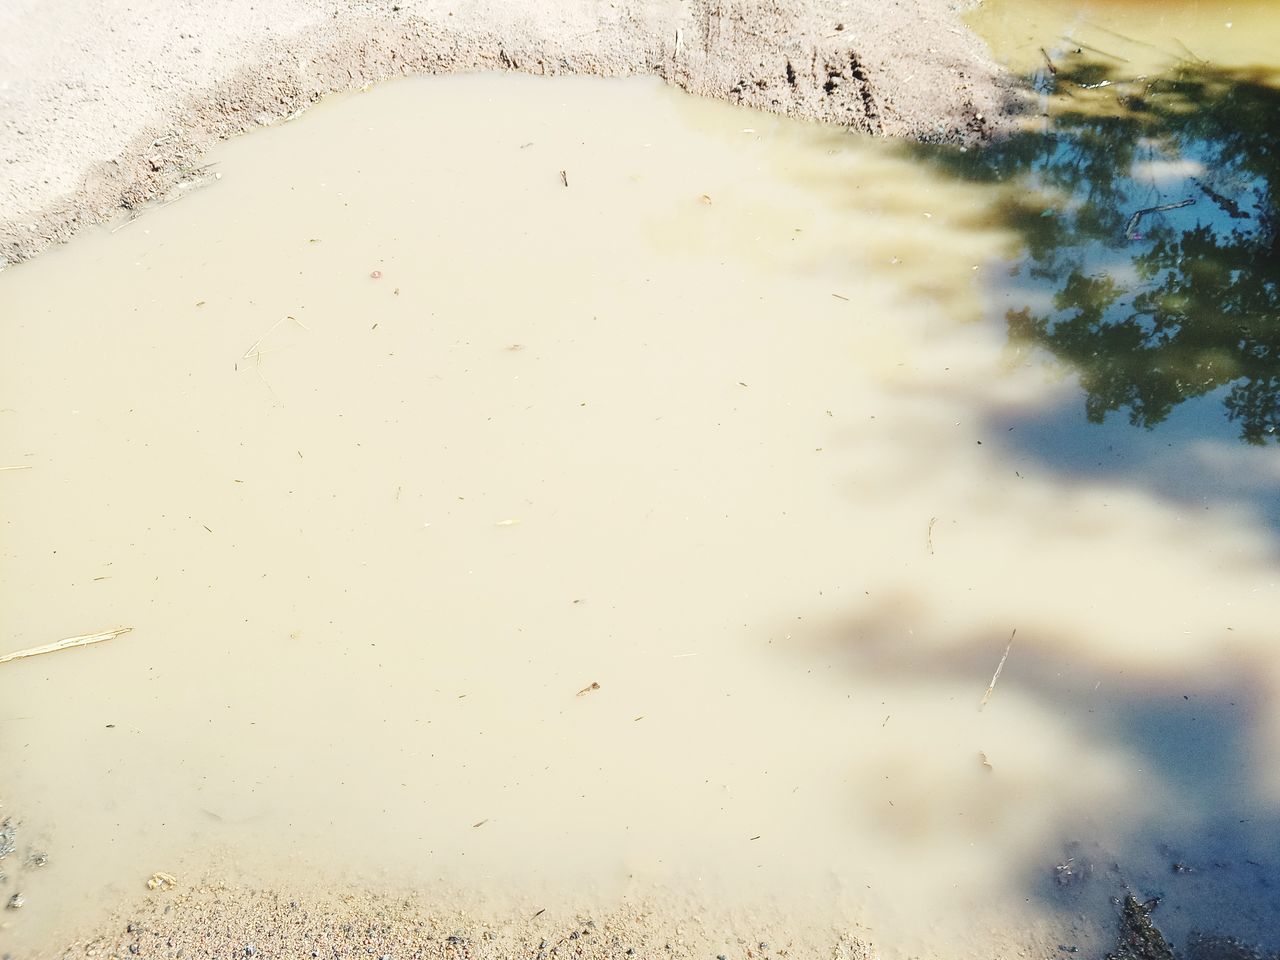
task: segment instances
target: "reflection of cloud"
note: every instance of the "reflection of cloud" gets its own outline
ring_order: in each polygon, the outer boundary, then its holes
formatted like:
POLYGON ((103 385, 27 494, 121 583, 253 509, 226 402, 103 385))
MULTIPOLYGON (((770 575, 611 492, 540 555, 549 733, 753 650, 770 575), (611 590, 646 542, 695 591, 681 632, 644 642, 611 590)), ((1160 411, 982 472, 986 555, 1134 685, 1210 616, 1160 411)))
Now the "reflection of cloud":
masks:
POLYGON ((1226 494, 1255 492, 1274 494, 1280 484, 1280 448, 1273 447, 1260 450, 1221 440, 1200 439, 1184 447, 1185 454, 1199 470, 1212 477, 1212 482, 1204 485, 1207 489, 1215 488, 1226 494))
POLYGON ((1159 159, 1141 160, 1134 163, 1130 175, 1136 181, 1163 187, 1184 183, 1191 178, 1205 175, 1205 167, 1203 163, 1194 159, 1184 157, 1176 159, 1159 159))

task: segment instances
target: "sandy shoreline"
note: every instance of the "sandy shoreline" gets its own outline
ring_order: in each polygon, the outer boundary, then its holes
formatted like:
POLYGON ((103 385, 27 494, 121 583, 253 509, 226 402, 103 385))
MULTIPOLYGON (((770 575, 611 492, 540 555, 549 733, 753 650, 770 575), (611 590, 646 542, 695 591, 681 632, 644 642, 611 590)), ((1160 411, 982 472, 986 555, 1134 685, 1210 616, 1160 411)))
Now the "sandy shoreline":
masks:
POLYGON ((197 178, 204 150, 221 139, 292 115, 326 95, 401 75, 511 69, 538 74, 657 75, 694 93, 889 136, 960 140, 987 134, 1005 102, 1004 79, 982 44, 960 21, 962 4, 947 0, 912 0, 887 7, 873 0, 818 0, 774 5, 713 3, 709 0, 628 0, 614 4, 505 2, 437 5, 418 0, 381 3, 310 0, 158 5, 144 12, 122 0, 20 1, 0 12, 0 241, 0 262, 18 262, 72 236, 82 226, 106 220, 197 178))
POLYGON ((758 960, 776 957, 821 957, 833 960, 873 960, 876 951, 852 935, 832 929, 805 929, 803 924, 780 925, 778 917, 710 915, 691 905, 686 910, 646 900, 624 901, 599 909, 573 909, 561 904, 523 910, 459 909, 458 903, 364 892, 309 896, 216 882, 192 888, 153 893, 112 918, 94 934, 49 955, 65 958, 188 957, 273 957, 477 958, 613 958, 642 957, 697 958, 729 957, 758 960))

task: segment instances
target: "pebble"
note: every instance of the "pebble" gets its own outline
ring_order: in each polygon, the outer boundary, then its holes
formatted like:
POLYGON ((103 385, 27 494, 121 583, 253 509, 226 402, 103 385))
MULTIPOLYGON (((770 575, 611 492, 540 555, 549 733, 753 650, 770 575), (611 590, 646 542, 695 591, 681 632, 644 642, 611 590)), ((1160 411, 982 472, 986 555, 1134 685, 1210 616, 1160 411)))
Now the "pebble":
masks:
POLYGON ((1 860, 16 849, 16 838, 17 828, 10 818, 5 818, 0 823, 0 858, 1 860))
POLYGON ((16 910, 22 908, 25 904, 25 897, 19 892, 12 895, 8 900, 6 905, 9 910, 16 910))

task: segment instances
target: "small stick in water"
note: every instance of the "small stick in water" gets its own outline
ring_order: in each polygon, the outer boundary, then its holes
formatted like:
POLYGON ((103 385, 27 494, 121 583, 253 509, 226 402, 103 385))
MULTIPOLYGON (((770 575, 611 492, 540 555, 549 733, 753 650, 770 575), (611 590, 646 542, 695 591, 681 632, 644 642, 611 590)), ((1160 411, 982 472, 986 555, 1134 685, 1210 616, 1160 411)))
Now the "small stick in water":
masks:
POLYGON ((1044 47, 1039 47, 1040 51, 1051 74, 1056 75, 1058 71, 1044 47))
POLYGON ((0 663, 4 663, 70 648, 88 645, 113 639, 121 635, 131 632, 132 627, 123 627, 99 633, 69 638, 42 646, 19 651, 0 657, 0 663))
POLYGON ((1062 40, 1077 47, 1120 62, 1128 63, 1132 62, 1126 58, 1113 54, 1077 40, 1070 36, 1062 36, 1062 40))
POLYGON ((1142 239, 1134 231, 1143 217, 1149 214, 1164 212, 1188 206, 1195 203, 1195 198, 1189 198, 1178 202, 1160 205, 1142 209, 1134 213, 1126 224, 1124 233, 1127 240, 1132 240, 1142 239))
POLYGON ((1016 632, 1016 627, 1012 633, 1005 651, 997 666, 990 683, 979 705, 979 710, 983 709, 993 694, 997 682, 1009 655, 1016 632))

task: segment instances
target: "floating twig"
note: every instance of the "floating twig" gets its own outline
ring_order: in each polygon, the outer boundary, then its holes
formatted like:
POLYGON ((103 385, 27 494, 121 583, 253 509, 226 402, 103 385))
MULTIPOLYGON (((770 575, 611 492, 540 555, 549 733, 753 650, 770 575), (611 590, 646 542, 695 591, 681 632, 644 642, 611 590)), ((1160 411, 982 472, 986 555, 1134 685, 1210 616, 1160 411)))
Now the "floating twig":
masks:
POLYGON ((1134 213, 1126 224, 1124 233, 1127 240, 1141 239, 1134 232, 1142 217, 1151 214, 1169 211, 1191 205, 1196 202, 1194 198, 1189 198, 1178 202, 1165 204, 1142 209, 1134 213))
POLYGON ((1096 47, 1082 42, 1070 36, 1062 36, 1063 40, 1077 47, 1117 61, 1127 63, 1131 61, 1126 58, 1107 52, 1096 47))
POLYGON ((1193 61, 1202 64, 1206 64, 1210 61, 1208 61, 1194 53, 1186 44, 1176 37, 1173 38, 1174 42, 1184 50, 1193 61))
POLYGON ((309 332, 309 328, 299 320, 291 315, 287 315, 276 320, 267 331, 254 342, 244 353, 241 358, 245 360, 253 359, 257 360, 263 355, 260 346, 265 339, 287 320, 292 321, 300 327, 309 332))
POLYGON ((88 645, 113 639, 124 634, 131 632, 132 627, 123 627, 99 633, 72 637, 42 646, 19 651, 0 657, 0 663, 4 663, 70 648, 88 645))
POLYGON ((930 555, 934 555, 934 551, 932 539, 932 530, 937 521, 938 517, 931 517, 927 527, 927 548, 930 555))
POLYGON ((8 471, 32 469, 32 465, 13 465, 9 466, 0 466, 0 471, 8 471))
POLYGON ((1110 35, 1124 41, 1140 46, 1146 47, 1171 57, 1166 50, 1156 45, 1146 41, 1139 40, 1133 37, 1105 27, 1098 23, 1086 20, 1085 25, 1091 28, 1110 35))
POLYGON ((1056 67, 1044 47, 1040 47, 1039 50, 1042 55, 1050 73, 1056 76, 1058 71, 1056 67))
POLYGON ((567 171, 562 169, 560 172, 560 177, 562 181, 563 186, 567 188, 569 184, 567 176, 567 171))
POLYGON ((576 696, 580 697, 592 692, 600 689, 600 684, 594 681, 577 692, 576 696))
POLYGON ((1008 644, 1004 653, 997 666, 990 683, 979 705, 979 710, 983 709, 993 694, 997 682, 1009 655, 1016 632, 1016 627, 1011 634, 1008 644))

